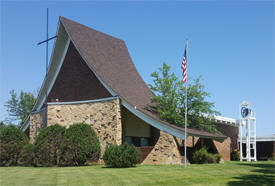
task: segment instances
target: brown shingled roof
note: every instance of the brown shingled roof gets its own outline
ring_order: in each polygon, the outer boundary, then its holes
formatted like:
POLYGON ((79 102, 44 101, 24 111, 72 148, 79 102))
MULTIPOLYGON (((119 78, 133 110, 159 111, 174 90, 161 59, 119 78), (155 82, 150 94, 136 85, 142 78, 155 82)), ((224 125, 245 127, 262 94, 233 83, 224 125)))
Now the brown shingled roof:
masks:
MULTIPOLYGON (((149 111, 146 108, 152 104, 153 94, 141 77, 133 63, 128 51, 127 47, 124 41, 108 35, 63 17, 60 17, 60 20, 80 54, 86 62, 110 88, 134 107, 138 110, 159 121, 174 128, 184 131, 184 128, 170 124, 160 119, 157 114, 149 111)), ((203 136, 213 138, 225 138, 225 136, 197 130, 193 129, 188 129, 189 135, 203 136)))

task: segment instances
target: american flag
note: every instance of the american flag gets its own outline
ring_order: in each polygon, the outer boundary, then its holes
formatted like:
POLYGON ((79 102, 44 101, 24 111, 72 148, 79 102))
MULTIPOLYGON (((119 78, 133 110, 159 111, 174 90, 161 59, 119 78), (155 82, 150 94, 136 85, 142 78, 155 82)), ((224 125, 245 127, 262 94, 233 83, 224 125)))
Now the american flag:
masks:
POLYGON ((186 83, 187 79, 187 46, 186 44, 184 55, 182 64, 181 68, 183 71, 183 83, 186 83))

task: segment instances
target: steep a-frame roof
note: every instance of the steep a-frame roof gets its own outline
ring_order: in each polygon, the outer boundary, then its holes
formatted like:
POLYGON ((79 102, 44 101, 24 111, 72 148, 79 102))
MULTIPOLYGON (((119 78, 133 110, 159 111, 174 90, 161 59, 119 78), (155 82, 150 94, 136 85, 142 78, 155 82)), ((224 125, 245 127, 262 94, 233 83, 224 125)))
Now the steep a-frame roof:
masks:
MULTIPOLYGON (((118 96, 121 100, 123 106, 127 108, 131 112, 149 124, 157 128, 175 136, 184 139, 184 129, 180 127, 170 124, 160 119, 157 114, 148 109, 152 104, 153 94, 141 77, 134 65, 130 56, 126 45, 124 41, 113 37, 73 21, 63 17, 60 17, 57 41, 56 41, 55 46, 60 46, 59 48, 65 48, 63 52, 66 53, 66 49, 71 41, 89 67, 108 91, 114 96, 118 96), (64 42, 60 39, 64 38, 64 42), (62 44, 62 42, 67 44, 62 44)), ((50 66, 49 75, 48 79, 44 81, 43 85, 39 94, 37 103, 35 105, 34 110, 40 109, 43 101, 43 95, 44 84, 48 84, 48 92, 50 91, 52 82, 58 72, 58 68, 62 68, 58 64, 63 58, 58 56, 60 52, 55 52, 58 48, 53 51, 52 60, 50 66), (54 71, 51 75, 51 70, 54 71)), ((222 140, 226 138, 225 136, 221 135, 193 129, 188 129, 188 134, 190 135, 199 136, 207 138, 213 138, 218 140, 222 140)))
POLYGON ((139 74, 130 57, 128 50, 124 41, 113 37, 85 26, 78 23, 65 18, 61 17, 60 21, 61 21, 70 37, 81 55, 88 64, 113 91, 121 97, 128 101, 131 105, 141 110, 149 104, 150 104, 153 95, 151 91, 147 86, 139 74))

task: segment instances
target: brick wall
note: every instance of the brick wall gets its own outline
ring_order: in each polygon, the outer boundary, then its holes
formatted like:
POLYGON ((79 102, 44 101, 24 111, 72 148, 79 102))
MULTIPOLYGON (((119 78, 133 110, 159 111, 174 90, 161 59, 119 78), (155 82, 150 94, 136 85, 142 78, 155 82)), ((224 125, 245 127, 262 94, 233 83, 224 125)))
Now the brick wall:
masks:
POLYGON ((148 146, 144 147, 136 147, 140 150, 141 154, 141 161, 139 162, 143 162, 150 153, 154 147, 155 146, 148 146))
POLYGON ((230 149, 231 149, 231 153, 234 149, 238 149, 238 133, 239 131, 238 127, 230 125, 222 124, 216 124, 217 129, 224 135, 230 138, 231 142, 230 149))
POLYGON ((231 155, 231 151, 230 149, 232 142, 231 144, 231 139, 229 136, 225 141, 221 142, 215 141, 214 139, 213 141, 219 154, 222 155, 222 159, 225 161, 229 161, 231 160, 230 155, 231 155))
POLYGON ((194 147, 199 139, 199 137, 188 136, 187 141, 187 147, 194 147))
POLYGON ((199 138, 199 139, 196 144, 195 149, 198 149, 202 147, 202 146, 206 146, 207 147, 209 152, 212 153, 220 153, 218 154, 222 155, 222 160, 227 161, 231 160, 230 159, 230 152, 231 141, 229 137, 222 142, 220 142, 215 140, 209 139, 205 139, 199 138))

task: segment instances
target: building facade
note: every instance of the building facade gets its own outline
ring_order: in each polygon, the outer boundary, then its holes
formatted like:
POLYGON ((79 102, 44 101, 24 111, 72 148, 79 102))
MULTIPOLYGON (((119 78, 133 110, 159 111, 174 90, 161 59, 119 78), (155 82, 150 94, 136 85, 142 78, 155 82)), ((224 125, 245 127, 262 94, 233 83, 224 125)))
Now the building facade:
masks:
POLYGON ((150 109, 154 104, 152 102, 153 94, 144 82, 137 71, 131 59, 124 41, 113 37, 90 28, 65 18, 61 16, 59 23, 56 39, 47 78, 44 81, 38 96, 37 101, 29 118, 25 125, 25 129, 29 134, 31 142, 33 143, 40 130, 45 127, 57 124, 67 127, 76 123, 87 123, 95 130, 100 141, 103 155, 106 145, 111 144, 121 144, 125 143, 132 144, 139 148, 142 152, 142 164, 181 164, 183 161, 183 140, 187 140, 190 152, 201 145, 208 145, 213 146, 213 150, 221 154, 224 160, 230 160, 230 153, 235 147, 237 143, 238 128, 235 121, 226 119, 216 118, 217 125, 222 134, 215 134, 204 131, 192 129, 187 130, 188 136, 185 136, 184 129, 175 125, 166 122, 160 119, 157 113, 150 109))

